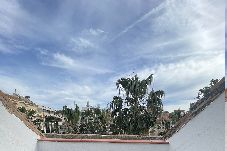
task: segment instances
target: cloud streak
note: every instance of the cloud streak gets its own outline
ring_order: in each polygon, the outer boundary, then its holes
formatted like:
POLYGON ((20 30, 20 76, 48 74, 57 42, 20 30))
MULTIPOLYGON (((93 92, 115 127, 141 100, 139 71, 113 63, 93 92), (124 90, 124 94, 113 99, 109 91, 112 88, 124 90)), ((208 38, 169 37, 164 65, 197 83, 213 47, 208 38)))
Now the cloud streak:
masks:
POLYGON ((77 2, 69 1, 65 2, 59 1, 52 3, 48 1, 32 1, 26 2, 15 0, 2 0, 0 4, 0 77, 1 89, 11 92, 16 87, 22 94, 30 95, 36 102, 59 108, 64 104, 69 105, 76 100, 81 105, 85 104, 88 100, 94 104, 100 104, 104 106, 117 94, 115 84, 117 79, 135 72, 142 78, 152 73, 155 73, 155 80, 153 85, 155 89, 162 89, 166 91, 166 96, 164 103, 170 111, 179 105, 186 107, 196 94, 198 89, 208 84, 210 78, 222 78, 224 74, 225 24, 224 17, 224 1, 204 0, 200 1, 192 0, 167 0, 163 1, 155 0, 145 2, 137 0, 133 1, 127 0, 123 2, 114 1, 108 2, 94 1, 90 2, 86 1, 77 2))
POLYGON ((164 9, 166 4, 165 3, 161 3, 160 5, 154 8, 142 16, 137 20, 131 24, 129 26, 125 27, 125 29, 118 33, 115 37, 110 40, 113 41, 118 38, 122 36, 122 35, 126 33, 131 29, 133 28, 138 24, 147 19, 151 16, 158 12, 159 12, 163 9, 164 9))
POLYGON ((49 59, 45 62, 43 62, 43 65, 45 65, 59 68, 66 69, 66 70, 76 72, 78 74, 87 74, 91 75, 100 74, 111 73, 112 71, 108 69, 103 68, 96 66, 95 66, 91 64, 87 64, 85 60, 76 60, 71 57, 66 55, 62 53, 57 52, 48 57, 49 59))

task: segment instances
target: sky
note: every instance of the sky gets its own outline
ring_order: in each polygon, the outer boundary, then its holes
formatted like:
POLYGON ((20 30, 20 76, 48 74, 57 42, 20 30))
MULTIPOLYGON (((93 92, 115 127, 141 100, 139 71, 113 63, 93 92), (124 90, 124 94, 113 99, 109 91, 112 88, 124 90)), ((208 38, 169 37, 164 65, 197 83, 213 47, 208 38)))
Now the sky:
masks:
POLYGON ((99 105, 104 108, 112 99, 114 95, 118 95, 115 83, 120 77, 126 77, 136 74, 142 79, 154 73, 154 80, 151 86, 156 90, 165 90, 164 110, 172 111, 179 108, 188 109, 189 103, 194 101, 199 89, 207 85, 212 78, 221 79, 225 74, 225 0, 149 0, 145 1, 137 0, 91 0, 38 0, 34 1, 26 0, 1 0, 0 5, 0 90, 12 94, 15 88, 20 95, 29 95, 35 103, 61 110, 63 104, 73 108, 73 102, 77 103, 80 107, 85 106, 88 100, 92 106, 99 105))

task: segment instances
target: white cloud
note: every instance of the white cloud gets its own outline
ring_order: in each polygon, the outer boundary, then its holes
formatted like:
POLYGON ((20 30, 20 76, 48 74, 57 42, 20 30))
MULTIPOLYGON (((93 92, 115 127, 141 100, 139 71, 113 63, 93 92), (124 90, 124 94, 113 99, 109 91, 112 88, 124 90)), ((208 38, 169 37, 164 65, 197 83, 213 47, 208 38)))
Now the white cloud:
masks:
POLYGON ((0 21, 1 19, 0 26, 0 33, 1 35, 10 39, 13 39, 15 35, 16 36, 21 36, 30 37, 30 38, 36 35, 31 29, 35 30, 33 25, 37 25, 36 19, 33 17, 22 8, 20 4, 17 0, 3 0, 2 2, 1 0, 0 11, 0 21))
MULTIPOLYGON (((12 76, 2 74, 1 72, 0 75, 0 81, 1 85, 0 86, 0 90, 4 92, 4 93, 13 94, 15 89, 16 89, 16 93, 22 96, 27 96, 27 95, 31 97, 31 101, 32 100, 36 103, 41 104, 39 105, 43 105, 47 104, 50 105, 48 101, 50 96, 46 96, 45 94, 40 91, 38 91, 37 87, 33 87, 24 81, 24 79, 20 79, 18 76, 17 78, 12 76)), ((42 90, 45 91, 45 89, 42 90)))
POLYGON ((23 8, 18 0, 2 0, 0 3, 1 3, 0 8, 0 34, 1 38, 0 45, 0 52, 5 53, 17 53, 26 50, 28 50, 29 46, 28 42, 25 45, 25 41, 29 39, 29 40, 33 40, 34 43, 36 43, 38 39, 39 41, 43 40, 43 37, 47 37, 49 30, 44 26, 43 22, 38 21, 36 17, 32 16, 23 8), (42 36, 42 39, 38 36, 43 33, 48 33, 46 36, 42 36), (23 40, 20 39, 23 37, 23 40))
POLYGON ((15 79, 5 75, 0 75, 0 80, 1 86, 0 84, 0 89, 4 92, 12 94, 14 91, 14 89, 17 89, 18 92, 24 95, 28 94, 29 90, 29 87, 25 85, 22 81, 15 79))
POLYGON ((75 66, 75 63, 73 59, 68 56, 65 55, 60 53, 56 53, 52 55, 54 56, 53 57, 56 62, 56 64, 54 65, 64 68, 72 68, 70 67, 75 66))
MULTIPOLYGON (((155 74, 155 80, 153 85, 155 89, 162 89, 166 91, 166 97, 164 101, 170 101, 165 108, 171 110, 176 107, 181 106, 185 108, 189 106, 187 100, 193 100, 196 96, 199 89, 209 84, 209 81, 213 78, 221 78, 225 75, 224 70, 225 66, 224 51, 225 47, 224 30, 224 1, 220 1, 217 3, 212 0, 195 1, 179 0, 166 0, 161 6, 165 7, 160 11, 156 13, 160 14, 152 18, 153 17, 148 17, 141 21, 151 24, 146 28, 153 32, 148 32, 147 39, 136 43, 130 43, 130 52, 135 56, 125 61, 125 64, 129 64, 143 59, 151 62, 151 66, 147 65, 141 69, 134 70, 134 72, 139 74, 140 77, 144 78, 153 73, 155 74), (149 36, 153 34, 157 36, 149 36)), ((128 75, 132 73, 131 71, 123 75, 128 75)))
POLYGON ((178 103, 170 104, 168 104, 163 106, 163 110, 166 111, 173 112, 175 110, 179 109, 187 111, 189 110, 190 104, 192 102, 194 102, 194 100, 184 100, 178 103))
MULTIPOLYGON (((49 50, 43 49, 38 50, 42 57, 43 64, 54 67, 64 69, 70 77, 75 75, 80 79, 84 78, 80 82, 76 81, 67 82, 56 79, 57 86, 52 86, 43 85, 40 89, 35 86, 30 87, 23 79, 1 76, 0 83, 4 85, 4 89, 11 92, 12 87, 16 87, 25 94, 29 94, 40 102, 51 105, 56 104, 63 104, 77 100, 82 104, 84 100, 93 100, 94 105, 100 100, 111 99, 116 91, 114 83, 124 75, 132 74, 130 67, 136 65, 135 73, 142 77, 146 77, 151 73, 155 73, 155 79, 154 88, 166 90, 166 100, 172 100, 166 108, 173 109, 179 105, 186 106, 188 102, 183 100, 190 100, 194 98, 198 89, 208 84, 210 78, 221 78, 224 74, 224 6, 221 1, 207 0, 198 1, 194 0, 189 1, 185 0, 167 0, 156 8, 151 10, 140 17, 133 22, 129 19, 134 15, 125 13, 123 17, 117 17, 116 13, 123 13, 114 11, 119 7, 114 8, 105 17, 101 16, 100 27, 83 29, 83 27, 77 28, 72 22, 74 10, 68 8, 74 8, 70 2, 61 6, 62 11, 57 12, 60 15, 53 18, 49 18, 48 22, 41 19, 45 16, 40 16, 34 13, 32 17, 26 10, 22 8, 16 0, 1 1, 0 10, 0 34, 9 39, 6 41, 0 41, 0 52, 8 53, 14 50, 13 48, 20 47, 13 38, 22 36, 32 41, 35 45, 42 41, 46 43, 50 41, 55 43, 58 48, 62 50, 66 50, 66 52, 53 52, 49 50), (104 46, 108 37, 108 28, 110 33, 115 33, 117 29, 121 29, 120 25, 128 25, 112 39, 118 38, 130 32, 134 32, 139 35, 133 38, 138 38, 140 42, 128 41, 131 46, 132 50, 127 49, 127 36, 119 52, 116 48, 116 52, 109 52, 119 46, 104 46), (117 72, 125 72, 117 77, 105 77, 109 83, 102 83, 96 82, 97 74, 101 75, 108 73, 112 73, 111 67, 116 64, 117 72), (92 77, 90 82, 83 82, 92 77), (153 58, 161 60, 152 62, 153 58), (108 16, 112 16, 110 23, 108 16), (130 57, 121 57, 126 54, 130 57), (78 30, 82 32, 71 32, 78 30), (122 68, 125 64, 126 68, 122 68), (138 67, 139 62, 141 66, 138 67)), ((136 12, 135 16, 142 13, 145 9, 141 6, 133 5, 136 3, 128 2, 136 12)), ((97 3, 92 3, 91 9, 87 9, 92 14, 97 3)), ((102 3, 103 11, 108 12, 109 7, 102 3)), ((136 4, 140 4, 139 0, 136 4)))
POLYGON ((189 107, 190 102, 195 102, 193 101, 196 97, 199 89, 203 88, 203 87, 207 86, 212 78, 216 78, 221 79, 225 74, 225 69, 224 71, 225 66, 224 53, 219 53, 213 56, 211 55, 199 56, 195 56, 187 58, 177 62, 172 63, 162 64, 161 63, 151 67, 146 67, 132 71, 127 72, 119 75, 111 79, 113 82, 122 77, 127 77, 133 74, 133 72, 138 75, 142 79, 147 78, 150 74, 154 74, 154 80, 151 86, 156 90, 164 90, 166 94, 164 100, 163 99, 164 105, 164 109, 171 111, 178 108, 185 109, 189 107))
POLYGON ((93 64, 89 64, 89 60, 85 60, 79 59, 77 60, 69 56, 66 56, 65 54, 57 52, 58 53, 55 53, 51 56, 47 60, 42 63, 44 65, 61 68, 66 70, 71 71, 78 74, 87 74, 91 75, 100 74, 111 73, 112 71, 108 69, 101 67, 98 65, 94 63, 93 64))
MULTIPOLYGON (((178 102, 182 100, 193 100, 197 94, 199 89, 204 87, 208 85, 210 80, 213 78, 217 78, 221 79, 225 75, 224 71, 225 65, 224 58, 224 54, 219 55, 215 56, 204 57, 203 59, 197 57, 188 59, 175 63, 157 65, 155 68, 146 68, 142 70, 138 71, 138 75, 142 78, 146 77, 153 72, 155 77, 153 85, 155 89, 161 89, 165 91, 166 95, 165 100, 170 101, 172 106, 177 105, 178 102)), ((183 107, 189 103, 187 102, 181 102, 181 105, 184 104, 183 107)))
POLYGON ((89 31, 91 35, 98 36, 101 34, 106 33, 104 31, 100 29, 96 29, 90 28, 89 31))
MULTIPOLYGON (((69 105, 71 105, 74 99, 78 97, 78 94, 74 92, 76 92, 84 92, 85 95, 88 95, 83 87, 84 86, 80 86, 66 87, 56 88, 53 86, 46 89, 44 85, 40 89, 38 88, 32 87, 25 83, 26 82, 17 78, 10 77, 2 75, 0 75, 0 84, 1 82, 0 90, 1 90, 6 93, 11 94, 15 91, 13 90, 16 89, 18 94, 20 94, 22 96, 28 95, 31 96, 31 100, 41 105, 45 105, 55 107, 60 107, 64 105, 64 104, 69 105), (71 97, 70 104, 67 100, 67 97, 71 97), (74 91, 73 93, 71 88, 73 88, 74 91)), ((79 101, 80 105, 84 105, 80 102, 79 101)))
POLYGON ((0 17, 1 22, 0 23, 0 33, 6 36, 10 35, 12 34, 14 29, 13 27, 15 24, 15 19, 21 18, 23 15, 22 11, 21 10, 19 5, 16 0, 11 0, 13 1, 1 1, 0 10, 1 10, 0 17))
POLYGON ((73 38, 71 40, 74 44, 74 48, 72 49, 79 50, 77 49, 81 50, 80 49, 92 48, 96 46, 91 42, 88 40, 84 38, 80 38, 82 37, 78 38, 75 38, 77 39, 73 38))
POLYGON ((46 49, 42 48, 38 48, 35 50, 38 50, 41 55, 48 55, 49 51, 46 49))
POLYGON ((17 89, 17 93, 23 96, 27 95, 31 96, 31 100, 38 104, 47 106, 59 109, 64 105, 71 107, 73 107, 73 102, 77 103, 80 107, 85 106, 87 101, 89 101, 91 105, 95 105, 99 104, 103 107, 106 107, 106 104, 109 102, 113 95, 113 91, 112 86, 114 85, 108 84, 105 85, 105 89, 103 89, 103 83, 97 82, 84 82, 78 81, 74 82, 72 81, 60 80, 53 84, 47 83, 49 84, 42 83, 49 77, 43 77, 42 81, 39 82, 43 84, 38 85, 34 85, 32 81, 26 81, 19 76, 11 76, 4 73, 4 71, 0 71, 0 84, 1 82, 0 88, 3 92, 11 94, 14 92, 14 89, 17 89))
POLYGON ((69 50, 82 54, 89 52, 89 53, 93 53, 95 51, 100 51, 103 49, 99 46, 105 41, 107 34, 106 32, 100 29, 95 29, 91 28, 89 29, 85 29, 77 35, 72 37, 69 41, 68 44, 69 50))
POLYGON ((135 25, 143 29, 138 31, 138 38, 131 43, 124 44, 130 48, 124 50, 131 53, 135 56, 129 59, 135 61, 138 59, 143 58, 150 59, 164 59, 160 61, 169 61, 167 60, 176 61, 185 57, 198 56, 202 57, 205 55, 211 55, 222 54, 225 48, 225 41, 224 36, 225 30, 224 11, 225 9, 223 0, 216 3, 215 1, 211 0, 196 1, 196 0, 189 1, 185 0, 166 0, 160 5, 162 9, 157 9, 155 12, 159 15, 151 16, 147 17, 140 22, 135 25), (146 27, 142 26, 142 25, 146 24, 146 27), (149 32, 141 32, 144 30, 149 32))
POLYGON ((138 24, 149 18, 151 16, 163 9, 165 7, 165 3, 161 3, 160 5, 154 8, 153 8, 148 12, 142 16, 137 20, 128 26, 127 27, 126 26, 124 30, 120 32, 110 40, 113 41, 129 31, 129 30, 133 28, 138 24))

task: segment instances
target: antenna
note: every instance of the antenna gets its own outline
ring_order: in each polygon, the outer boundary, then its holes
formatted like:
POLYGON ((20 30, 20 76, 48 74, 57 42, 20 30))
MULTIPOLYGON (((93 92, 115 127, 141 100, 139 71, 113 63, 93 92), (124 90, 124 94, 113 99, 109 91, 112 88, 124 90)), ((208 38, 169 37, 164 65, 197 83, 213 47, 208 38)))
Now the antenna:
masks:
POLYGON ((89 102, 87 101, 86 107, 90 106, 89 105, 89 102))

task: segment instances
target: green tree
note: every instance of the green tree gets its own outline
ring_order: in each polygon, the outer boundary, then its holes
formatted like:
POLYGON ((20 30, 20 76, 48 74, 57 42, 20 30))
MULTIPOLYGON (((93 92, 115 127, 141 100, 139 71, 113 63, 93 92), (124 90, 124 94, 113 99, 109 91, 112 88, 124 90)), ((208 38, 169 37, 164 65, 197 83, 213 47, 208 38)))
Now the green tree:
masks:
POLYGON ((211 88, 220 81, 217 79, 212 79, 210 82, 209 86, 205 86, 205 87, 199 90, 198 95, 196 98, 199 100, 203 98, 206 99, 209 97, 211 88))
POLYGON ((18 107, 18 110, 23 113, 26 113, 27 111, 25 107, 18 107))
POLYGON ((157 118, 161 113, 163 108, 162 99, 164 96, 164 91, 162 90, 154 91, 153 87, 151 91, 149 91, 150 86, 153 80, 153 74, 152 74, 143 80, 140 80, 137 75, 130 78, 123 78, 119 79, 116 83, 117 88, 119 91, 119 96, 114 96, 112 102, 110 103, 110 107, 112 114, 113 121, 111 125, 111 129, 114 134, 143 134, 148 133, 149 129, 153 126, 157 118))
POLYGON ((35 110, 29 109, 31 110, 27 110, 26 114, 28 118, 32 118, 36 112, 35 110))
POLYGON ((76 103, 76 106, 74 110, 73 109, 73 113, 72 126, 74 133, 78 133, 79 132, 79 128, 80 114, 81 114, 80 111, 79 107, 76 103))
POLYGON ((174 126, 185 114, 186 114, 184 110, 183 110, 177 109, 179 110, 175 110, 171 113, 170 114, 171 121, 174 126))
POLYGON ((210 96, 212 87, 218 83, 219 81, 219 79, 212 79, 211 81, 210 79, 210 83, 209 85, 204 87, 205 88, 200 89, 196 98, 197 99, 196 102, 190 104, 190 108, 189 111, 191 111, 195 109, 200 101, 200 100, 204 99, 205 100, 209 98, 210 96))
POLYGON ((27 111, 25 107, 18 107, 18 110, 21 112, 26 114, 27 118, 31 119, 34 115, 36 112, 36 111, 32 109, 28 110, 27 111))
POLYGON ((107 133, 109 124, 108 126, 109 117, 108 110, 102 110, 98 108, 89 108, 91 109, 84 110, 81 114, 80 129, 80 133, 85 134, 105 134, 107 133))
POLYGON ((80 133, 85 134, 90 134, 95 133, 94 122, 93 123, 94 117, 93 110, 89 109, 85 110, 81 113, 81 115, 80 127, 79 129, 80 133))
POLYGON ((77 104, 74 110, 71 107, 71 109, 66 106, 66 105, 64 106, 63 107, 62 113, 64 117, 65 116, 67 121, 66 121, 67 123, 66 124, 69 131, 71 133, 72 130, 73 132, 74 133, 78 133, 79 129, 79 123, 78 123, 80 119, 80 113, 81 115, 79 107, 77 104))

